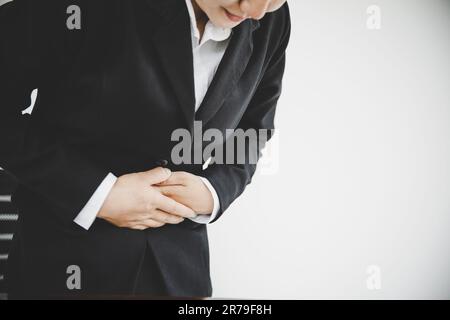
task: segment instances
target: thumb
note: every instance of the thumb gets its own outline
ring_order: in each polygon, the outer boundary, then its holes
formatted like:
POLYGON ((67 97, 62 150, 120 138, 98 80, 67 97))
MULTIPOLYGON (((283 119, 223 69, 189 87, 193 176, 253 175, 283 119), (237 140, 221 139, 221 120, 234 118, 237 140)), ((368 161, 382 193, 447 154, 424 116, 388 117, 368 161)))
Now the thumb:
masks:
POLYGON ((144 172, 145 178, 151 185, 160 183, 166 180, 170 177, 172 173, 170 169, 161 167, 158 167, 151 170, 144 172))

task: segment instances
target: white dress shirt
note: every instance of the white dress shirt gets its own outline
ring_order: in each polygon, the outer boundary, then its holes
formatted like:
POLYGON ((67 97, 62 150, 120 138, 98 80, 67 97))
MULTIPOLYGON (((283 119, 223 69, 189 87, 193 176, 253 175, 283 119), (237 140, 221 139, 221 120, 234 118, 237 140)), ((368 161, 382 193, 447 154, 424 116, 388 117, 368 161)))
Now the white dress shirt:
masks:
MULTIPOLYGON (((197 25, 194 9, 191 0, 186 0, 186 5, 190 16, 193 54, 194 83, 195 91, 195 112, 199 108, 207 92, 228 45, 231 34, 231 29, 221 28, 217 27, 210 21, 207 22, 202 38, 200 38, 200 32, 197 25)), ((102 182, 81 211, 73 221, 88 231, 96 218, 98 213, 117 179, 117 177, 110 172, 102 182)), ((218 213, 220 208, 219 199, 217 193, 211 184, 207 179, 202 177, 202 180, 212 194, 214 201, 214 208, 211 215, 199 215, 195 218, 191 218, 192 221, 203 224, 206 224, 214 220, 218 213)))

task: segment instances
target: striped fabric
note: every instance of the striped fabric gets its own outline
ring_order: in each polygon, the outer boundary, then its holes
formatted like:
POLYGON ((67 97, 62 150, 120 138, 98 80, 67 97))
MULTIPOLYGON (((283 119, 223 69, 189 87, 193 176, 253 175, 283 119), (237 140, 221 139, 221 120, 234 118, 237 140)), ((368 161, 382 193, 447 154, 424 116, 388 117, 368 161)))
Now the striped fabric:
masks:
POLYGON ((16 209, 11 205, 11 194, 15 186, 13 179, 0 169, 0 300, 6 298, 6 290, 5 286, 6 274, 6 265, 8 258, 10 245, 18 216, 16 209))

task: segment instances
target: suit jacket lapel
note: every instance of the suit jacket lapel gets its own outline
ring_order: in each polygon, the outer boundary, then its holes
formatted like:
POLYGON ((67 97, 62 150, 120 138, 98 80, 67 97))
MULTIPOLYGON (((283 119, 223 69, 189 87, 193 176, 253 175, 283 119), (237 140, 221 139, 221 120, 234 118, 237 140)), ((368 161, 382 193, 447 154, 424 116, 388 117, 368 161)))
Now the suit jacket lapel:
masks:
POLYGON ((195 116, 196 120, 202 121, 204 125, 214 116, 223 105, 227 97, 235 86, 242 75, 250 59, 253 49, 253 31, 259 27, 259 22, 254 20, 246 20, 237 27, 234 28, 229 44, 207 93, 200 107, 195 116))
POLYGON ((167 77, 171 84, 190 129, 194 122, 195 104, 195 97, 194 84, 192 46, 191 31, 189 15, 184 1, 174 0, 147 0, 149 4, 159 13, 163 19, 161 25, 153 35, 153 39, 158 52, 163 69, 167 72, 167 77))
POLYGON ((224 103, 227 97, 236 85, 247 65, 253 51, 253 32, 260 26, 258 21, 248 19, 233 29, 230 42, 207 93, 197 113, 195 113, 195 94, 191 31, 189 14, 184 1, 176 0, 146 0, 147 4, 163 18, 159 28, 152 34, 162 65, 166 72, 187 121, 188 127, 192 129, 194 119, 200 120, 205 124, 217 113, 224 103))

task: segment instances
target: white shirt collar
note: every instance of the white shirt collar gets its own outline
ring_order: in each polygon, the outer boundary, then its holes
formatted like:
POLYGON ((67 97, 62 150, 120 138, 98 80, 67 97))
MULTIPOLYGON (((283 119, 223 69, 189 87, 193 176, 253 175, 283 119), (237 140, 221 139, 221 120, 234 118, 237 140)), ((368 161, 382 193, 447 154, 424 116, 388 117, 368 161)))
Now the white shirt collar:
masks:
POLYGON ((194 9, 193 7, 192 0, 186 0, 186 3, 190 18, 191 22, 191 30, 193 35, 197 41, 196 42, 200 45, 210 40, 218 42, 226 40, 230 37, 231 33, 231 28, 223 28, 215 26, 211 21, 208 21, 205 27, 204 34, 200 43, 200 32, 198 28, 194 9))

